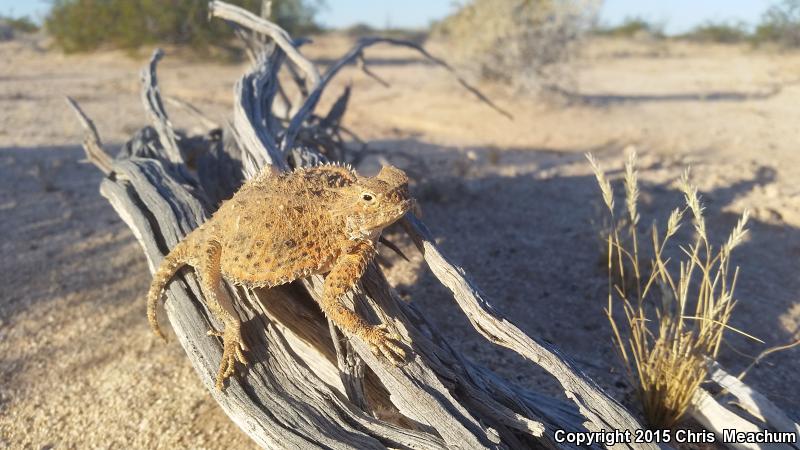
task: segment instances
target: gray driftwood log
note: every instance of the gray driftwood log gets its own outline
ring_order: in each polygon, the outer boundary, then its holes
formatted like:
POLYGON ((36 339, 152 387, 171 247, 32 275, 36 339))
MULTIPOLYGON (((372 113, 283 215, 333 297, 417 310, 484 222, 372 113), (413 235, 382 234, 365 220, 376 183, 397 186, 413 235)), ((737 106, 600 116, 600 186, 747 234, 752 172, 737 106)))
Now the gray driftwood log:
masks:
POLYGON ((773 443, 769 444, 751 443, 727 443, 729 447, 742 450, 764 449, 779 450, 800 450, 800 424, 796 423, 784 412, 762 394, 748 386, 738 378, 726 372, 718 362, 708 359, 709 373, 709 381, 707 385, 721 389, 721 393, 715 398, 704 389, 699 389, 695 394, 689 414, 695 420, 717 436, 717 439, 722 440, 725 429, 734 429, 738 431, 757 433, 764 430, 795 435, 794 443, 773 443))
MULTIPOLYGON (((326 320, 316 303, 321 294, 322 277, 314 277, 270 290, 227 288, 241 314, 250 363, 239 379, 233 378, 225 392, 215 390, 214 380, 221 354, 221 341, 205 333, 218 325, 206 309, 193 271, 185 269, 168 289, 166 309, 172 328, 203 383, 228 416, 261 446, 271 448, 565 448, 553 439, 554 430, 639 429, 640 424, 552 345, 526 334, 497 311, 469 277, 440 252, 423 222, 410 215, 402 222, 437 278, 453 293, 454 300, 476 329, 492 343, 511 349, 548 372, 562 385, 567 399, 549 397, 514 385, 455 351, 413 304, 400 301, 376 264, 371 265, 351 301, 354 308, 373 320, 391 324, 409 346, 409 364, 396 368, 377 359, 358 337, 344 336, 326 320)), ((142 73, 142 100, 152 124, 136 133, 114 160, 105 153, 94 125, 73 100, 69 100, 87 131, 84 144, 89 160, 106 174, 99 189, 139 240, 152 271, 167 252, 200 223, 246 179, 268 164, 284 169, 347 156, 341 142, 339 123, 349 97, 347 90, 326 115, 316 115, 317 101, 330 80, 345 64, 361 61, 364 48, 377 43, 404 44, 428 54, 414 44, 382 39, 366 39, 323 74, 300 52, 295 41, 275 24, 223 2, 211 2, 211 13, 240 27, 240 35, 249 32, 269 37, 251 40, 268 44, 256 50, 257 64, 237 82, 232 123, 205 136, 186 136, 173 128, 161 98, 155 69, 162 54, 158 50, 142 73), (296 74, 288 81, 300 84, 301 100, 286 107, 287 92, 277 75, 284 67, 296 74)), ((650 444, 619 444, 616 448, 657 448, 650 444)), ((487 101, 475 90, 458 80, 482 100, 487 101)))

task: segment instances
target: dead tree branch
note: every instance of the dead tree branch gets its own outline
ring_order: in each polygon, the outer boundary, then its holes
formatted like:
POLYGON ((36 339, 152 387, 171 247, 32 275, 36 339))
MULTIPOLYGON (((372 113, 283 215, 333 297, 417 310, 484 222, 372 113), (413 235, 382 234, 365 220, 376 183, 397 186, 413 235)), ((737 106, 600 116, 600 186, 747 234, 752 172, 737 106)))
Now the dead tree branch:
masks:
POLYGON ((83 111, 74 99, 70 97, 66 97, 67 103, 76 114, 81 124, 85 130, 83 145, 88 161, 96 166, 104 175, 108 176, 112 171, 112 159, 103 148, 100 138, 94 123, 83 111))
MULTIPOLYGON (((318 306, 324 282, 320 275, 268 290, 231 287, 227 289, 243 321, 242 335, 250 348, 248 370, 222 393, 213 387, 221 351, 219 339, 205 335, 207 330, 218 326, 205 307, 196 277, 190 270, 169 286, 166 308, 173 329, 202 382, 226 413, 258 444, 270 448, 546 448, 566 448, 571 446, 554 442, 554 430, 639 429, 639 423, 553 347, 523 333, 494 308, 466 274, 440 253, 423 223, 410 215, 404 222, 436 277, 452 291, 457 304, 476 329, 494 343, 509 348, 548 371, 563 385, 568 399, 551 397, 519 387, 457 353, 413 305, 400 300, 375 263, 369 267, 349 305, 369 319, 386 323, 408 343, 409 363, 397 368, 376 358, 361 338, 342 334, 328 323, 318 306)), ((180 139, 166 116, 156 81, 156 64, 163 53, 157 51, 142 76, 144 106, 155 127, 139 131, 126 145, 126 156, 113 161, 100 155, 92 160, 107 175, 99 189, 138 238, 152 271, 167 252, 212 213, 214 208, 237 188, 235 184, 273 166, 276 171, 326 158, 317 151, 320 120, 311 120, 318 99, 332 77, 370 45, 378 43, 405 44, 378 38, 362 41, 321 77, 314 66, 298 51, 289 35, 275 24, 217 0, 209 6, 213 14, 270 37, 276 45, 268 45, 258 64, 238 82, 232 123, 220 140, 197 139, 207 151, 194 152, 197 167, 212 167, 231 176, 211 185, 183 162, 189 138, 180 139), (307 94, 288 124, 274 115, 272 106, 282 82, 276 75, 287 58, 304 73, 307 94), (298 135, 310 136, 299 145, 298 135)), ((335 130, 346 105, 345 99, 324 126, 335 130)), ((87 139, 87 148, 99 141, 88 119, 74 106, 93 140, 87 139)), ((654 449, 652 444, 619 443, 616 448, 654 449)))

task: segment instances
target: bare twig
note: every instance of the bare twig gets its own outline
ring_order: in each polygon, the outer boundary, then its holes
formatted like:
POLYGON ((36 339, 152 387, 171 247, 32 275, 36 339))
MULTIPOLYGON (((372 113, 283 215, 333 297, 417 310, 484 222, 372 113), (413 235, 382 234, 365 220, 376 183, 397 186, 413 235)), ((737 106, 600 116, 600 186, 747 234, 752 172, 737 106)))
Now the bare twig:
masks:
POLYGON ((157 79, 156 70, 157 65, 164 53, 160 48, 156 48, 153 53, 148 66, 141 71, 142 91, 142 100, 153 125, 158 133, 160 138, 161 144, 165 149, 170 161, 175 164, 179 164, 183 162, 183 156, 181 155, 177 137, 162 103, 157 79))
POLYGON ((793 340, 794 341, 784 345, 775 346, 767 349, 758 354, 753 360, 737 377, 741 381, 751 369, 756 366, 764 359, 770 355, 781 351, 788 350, 795 347, 800 346, 800 339, 793 340))
POLYGON ((475 96, 482 102, 509 119, 514 119, 511 114, 498 106, 476 88, 472 86, 458 74, 456 70, 443 60, 430 54, 424 47, 409 41, 389 38, 375 37, 361 38, 356 45, 346 54, 329 67, 319 83, 306 99, 303 105, 294 116, 281 143, 281 149, 285 152, 292 147, 296 135, 304 121, 313 113, 325 87, 342 68, 358 60, 365 49, 377 44, 386 44, 410 48, 420 53, 427 59, 451 73, 461 85, 475 96))
POLYGON ((305 74, 309 90, 313 90, 320 83, 321 79, 319 73, 314 65, 298 51, 288 33, 278 26, 243 9, 227 3, 219 1, 213 1, 209 3, 209 13, 214 16, 231 21, 250 29, 268 36, 273 39, 293 63, 297 65, 305 74))
MULTIPOLYGON (((635 419, 602 391, 554 347, 524 334, 489 304, 465 273, 442 256, 423 224, 410 216, 406 223, 435 275, 448 287, 477 330, 494 343, 508 347, 544 368, 560 381, 572 403, 521 388, 461 356, 413 305, 401 301, 376 264, 371 264, 347 304, 373 323, 383 322, 407 344, 409 359, 399 368, 378 359, 362 339, 333 330, 315 302, 322 297, 323 279, 319 275, 270 290, 227 288, 243 322, 242 332, 250 347, 250 366, 240 379, 232 379, 223 393, 213 387, 222 348, 218 340, 206 337, 206 330, 217 325, 207 310, 195 274, 189 271, 170 285, 166 310, 176 334, 203 383, 228 415, 259 445, 271 448, 418 448, 422 449, 467 448, 570 448, 553 440, 553 430, 639 429, 635 419)), ((272 106, 281 81, 276 74, 287 55, 305 74, 310 93, 299 129, 325 145, 336 145, 346 98, 342 99, 340 110, 332 111, 324 124, 313 113, 309 99, 317 95, 346 60, 333 64, 337 69, 313 80, 316 69, 292 46, 290 37, 277 26, 221 2, 213 2, 211 11, 220 16, 233 17, 272 37, 278 45, 266 49, 262 60, 238 84, 232 138, 226 145, 200 140, 215 152, 197 151, 198 159, 214 154, 218 170, 236 180, 259 173, 269 176, 267 168, 287 169, 287 153, 276 150, 278 139, 288 133, 287 125, 274 116, 272 106)), ((137 133, 130 154, 146 148, 148 158, 129 158, 111 162, 114 178, 106 178, 100 189, 139 239, 152 271, 166 253, 213 212, 215 203, 201 203, 179 176, 186 164, 173 162, 168 144, 157 145, 175 134, 161 106, 157 89, 153 89, 145 106, 156 111, 159 133, 137 133)), ((653 444, 619 443, 622 449, 655 449, 653 444)), ((317 151, 302 144, 287 150, 315 155, 317 151)), ((187 142, 174 140, 179 156, 187 142)), ((155 80, 154 60, 147 81, 155 80)), ((209 183, 197 183, 201 195, 209 183)), ((589 448, 600 450, 597 442, 589 448)))
POLYGON ((112 171, 112 159, 104 149, 100 137, 92 120, 88 118, 75 100, 67 95, 66 101, 76 114, 78 118, 85 130, 83 145, 88 161, 95 165, 105 175, 110 175, 112 171))
POLYGON ((368 66, 367 62, 363 54, 359 54, 357 58, 358 66, 365 74, 373 79, 386 88, 390 87, 390 84, 371 70, 368 66))
POLYGON ((166 96, 164 99, 167 103, 180 108, 190 113, 194 117, 207 129, 219 128, 219 125, 216 123, 200 110, 192 104, 176 97, 166 96))

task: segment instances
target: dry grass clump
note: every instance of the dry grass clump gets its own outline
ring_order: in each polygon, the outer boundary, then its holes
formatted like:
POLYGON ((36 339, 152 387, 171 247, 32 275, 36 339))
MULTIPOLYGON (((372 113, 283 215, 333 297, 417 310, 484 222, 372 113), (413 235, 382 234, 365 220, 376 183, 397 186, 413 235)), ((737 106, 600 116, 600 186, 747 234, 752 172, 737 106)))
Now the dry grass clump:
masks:
POLYGON ((639 195, 636 153, 632 150, 625 166, 625 214, 617 218, 611 184, 591 154, 586 154, 593 168, 612 222, 607 238, 609 288, 608 301, 605 311, 613 332, 614 343, 632 381, 636 385, 646 419, 650 426, 661 428, 673 426, 689 408, 695 391, 707 375, 706 357, 716 359, 723 336, 735 304, 734 295, 738 268, 731 269, 731 252, 745 239, 748 216, 746 210, 725 243, 716 249, 709 242, 702 205, 695 186, 690 183, 688 169, 683 175, 680 185, 686 204, 670 213, 665 230, 660 231, 654 222, 650 234, 652 257, 641 257, 637 200, 639 195), (682 225, 686 214, 691 215, 696 237, 687 245, 678 245, 683 256, 678 262, 664 256, 667 245, 682 225), (614 304, 621 304, 624 320, 615 317, 614 304))
POLYGON ((598 2, 593 0, 471 0, 435 27, 434 36, 446 39, 452 48, 452 57, 462 65, 474 70, 483 78, 511 84, 521 89, 537 91, 543 89, 562 88, 565 80, 570 79, 566 64, 575 52, 578 42, 595 18, 598 2))

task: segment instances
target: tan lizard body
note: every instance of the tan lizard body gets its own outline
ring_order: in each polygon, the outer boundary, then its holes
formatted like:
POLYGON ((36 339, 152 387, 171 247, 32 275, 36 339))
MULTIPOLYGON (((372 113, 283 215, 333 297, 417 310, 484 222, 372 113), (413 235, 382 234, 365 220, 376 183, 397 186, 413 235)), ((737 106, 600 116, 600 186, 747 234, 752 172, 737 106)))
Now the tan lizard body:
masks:
POLYGON ((223 338, 223 356, 216 382, 217 388, 223 389, 224 380, 235 372, 235 360, 247 364, 242 351, 246 349, 240 334, 240 321, 228 297, 220 285, 221 277, 235 284, 251 287, 271 287, 316 274, 326 274, 321 308, 338 327, 367 341, 375 352, 398 364, 405 356, 395 337, 389 334, 384 327, 371 325, 341 303, 342 297, 356 285, 376 252, 376 242, 384 228, 401 218, 413 203, 408 191, 408 178, 401 170, 386 165, 376 177, 361 177, 349 168, 333 165, 323 165, 280 174, 271 173, 267 167, 259 176, 244 184, 232 198, 224 202, 211 218, 187 236, 165 258, 156 272, 147 297, 148 319, 155 332, 163 338, 156 317, 157 304, 166 285, 180 267, 190 264, 199 275, 204 296, 209 308, 224 324, 224 332, 210 332, 223 338))

